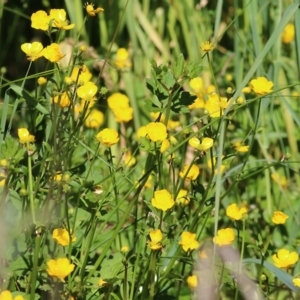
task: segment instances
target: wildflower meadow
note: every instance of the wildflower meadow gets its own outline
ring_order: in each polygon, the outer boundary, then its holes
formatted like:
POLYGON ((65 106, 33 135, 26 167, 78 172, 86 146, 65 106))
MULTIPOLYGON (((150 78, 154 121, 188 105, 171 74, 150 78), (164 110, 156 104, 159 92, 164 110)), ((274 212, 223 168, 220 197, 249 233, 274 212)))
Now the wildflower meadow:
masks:
POLYGON ((210 0, 121 0, 85 2, 80 0, 2 0, 0 6, 0 300, 153 300, 300 299, 300 151, 300 1, 282 0, 210 0))

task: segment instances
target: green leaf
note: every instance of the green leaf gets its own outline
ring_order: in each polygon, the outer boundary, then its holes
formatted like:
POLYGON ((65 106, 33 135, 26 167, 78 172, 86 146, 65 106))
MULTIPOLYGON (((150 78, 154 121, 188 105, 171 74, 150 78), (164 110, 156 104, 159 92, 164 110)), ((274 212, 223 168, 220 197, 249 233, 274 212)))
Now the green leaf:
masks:
MULTIPOLYGON (((288 287, 293 291, 296 292, 300 291, 298 290, 300 289, 295 286, 294 285, 292 281, 293 279, 293 277, 285 271, 281 269, 280 269, 273 265, 267 262, 264 262, 264 267, 271 271, 275 276, 279 279, 288 287)), ((261 260, 260 259, 256 259, 251 258, 247 259, 244 259, 243 262, 244 264, 253 263, 257 264, 261 264, 261 260)))
POLYGON ((167 70, 169 71, 165 74, 163 76, 160 81, 160 83, 164 86, 162 87, 169 89, 167 90, 171 90, 174 86, 176 84, 176 80, 174 76, 171 71, 172 70, 167 70))
POLYGON ((173 68, 173 72, 176 79, 177 79, 183 74, 184 70, 184 58, 183 54, 180 54, 180 55, 176 61, 173 68))
POLYGON ((197 96, 192 95, 188 92, 184 91, 181 91, 177 99, 175 99, 172 103, 171 110, 176 113, 189 113, 190 111, 188 108, 188 106, 192 104, 195 101, 196 97, 197 96))
POLYGON ((101 269, 101 277, 105 280, 117 277, 118 273, 124 268, 123 263, 122 264, 123 257, 121 253, 115 253, 112 259, 107 259, 103 261, 101 269))

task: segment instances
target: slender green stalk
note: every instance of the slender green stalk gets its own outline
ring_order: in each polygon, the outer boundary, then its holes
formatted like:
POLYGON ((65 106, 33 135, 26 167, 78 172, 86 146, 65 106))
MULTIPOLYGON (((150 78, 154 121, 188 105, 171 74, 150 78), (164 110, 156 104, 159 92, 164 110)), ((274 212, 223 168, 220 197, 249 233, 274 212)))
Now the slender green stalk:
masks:
POLYGON ((35 244, 33 256, 33 265, 31 275, 31 279, 30 296, 30 300, 34 300, 35 298, 36 289, 36 285, 38 270, 38 264, 41 240, 41 236, 36 231, 37 236, 35 238, 35 244))
MULTIPOLYGON (((32 165, 31 156, 29 152, 28 155, 27 159, 28 163, 28 180, 29 190, 30 208, 32 217, 32 221, 36 226, 35 208, 35 203, 34 205, 35 198, 34 200, 33 184, 32 169, 32 165)), ((28 149, 28 145, 27 143, 27 147, 28 149)))

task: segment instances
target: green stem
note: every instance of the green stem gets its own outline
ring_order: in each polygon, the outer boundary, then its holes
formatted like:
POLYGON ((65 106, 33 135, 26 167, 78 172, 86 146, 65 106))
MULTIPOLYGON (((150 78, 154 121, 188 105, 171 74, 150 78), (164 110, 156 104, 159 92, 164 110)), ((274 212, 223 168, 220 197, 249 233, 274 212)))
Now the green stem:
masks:
MULTIPOLYGON (((29 192, 30 206, 32 217, 33 224, 36 224, 35 212, 34 201, 33 184, 32 171, 32 167, 31 156, 32 155, 28 154, 28 176, 29 192)), ((27 146, 28 148, 28 143, 27 146)))
MULTIPOLYGON (((35 299, 36 285, 37 276, 38 270, 37 271, 38 265, 39 254, 41 237, 40 235, 37 235, 35 239, 35 245, 33 257, 33 269, 31 275, 31 279, 30 296, 30 300, 34 300, 35 299)), ((36 231, 36 228, 35 229, 36 231)))

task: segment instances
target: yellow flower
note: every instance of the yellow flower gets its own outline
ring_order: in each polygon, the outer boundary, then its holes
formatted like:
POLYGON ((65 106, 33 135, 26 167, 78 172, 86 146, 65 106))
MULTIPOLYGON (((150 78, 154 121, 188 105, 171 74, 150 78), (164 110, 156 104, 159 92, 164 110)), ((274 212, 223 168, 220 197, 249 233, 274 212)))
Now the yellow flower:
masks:
POLYGON ((62 180, 63 174, 60 172, 58 172, 54 175, 53 180, 57 182, 63 181, 62 180))
MULTIPOLYGON (((214 160, 208 159, 207 164, 208 168, 211 169, 212 169, 212 165, 213 167, 214 165, 215 169, 214 173, 217 174, 218 172, 218 170, 216 168, 216 159, 214 156, 213 159, 214 160)), ((221 174, 226 170, 226 166, 223 164, 221 164, 220 169, 221 174)))
POLYGON ((44 77, 39 77, 37 81, 38 83, 38 85, 45 85, 47 83, 47 79, 44 77))
POLYGON ((214 144, 214 140, 212 138, 207 137, 203 138, 203 139, 200 145, 199 146, 199 150, 206 151, 210 149, 214 144))
POLYGON ((27 59, 31 61, 34 61, 43 56, 43 45, 39 42, 34 42, 32 43, 25 43, 21 45, 21 50, 27 55, 27 59))
POLYGON ((70 77, 72 78, 73 82, 77 82, 80 84, 85 84, 90 81, 91 77, 92 79, 92 74, 89 69, 85 66, 84 66, 80 68, 76 66, 73 69, 70 77))
POLYGON ((274 85, 272 81, 268 81, 268 79, 264 77, 259 77, 250 81, 250 86, 254 92, 258 95, 264 95, 269 93, 272 92, 273 85, 274 85))
POLYGON ((0 295, 0 300, 13 300, 12 294, 9 290, 5 290, 1 292, 0 295))
POLYGON ((183 189, 180 189, 180 190, 176 198, 176 203, 184 205, 188 205, 190 201, 190 197, 188 195, 188 191, 183 189))
POLYGON ((145 137, 146 137, 148 132, 147 130, 147 126, 142 126, 138 129, 137 134, 138 138, 145 137))
POLYGON ((21 296, 19 295, 15 297, 14 300, 26 300, 21 296))
POLYGON ((292 283, 293 281, 294 286, 300 287, 300 278, 293 278, 292 283))
POLYGON ((251 89, 252 90, 250 86, 247 86, 242 89, 242 93, 246 93, 245 94, 251 93, 251 89))
POLYGON ((289 216, 280 211, 275 211, 273 214, 272 218, 272 222, 277 225, 280 224, 285 224, 287 219, 289 218, 289 216))
POLYGON ((118 93, 114 93, 110 96, 109 96, 107 100, 108 106, 113 111, 118 109, 123 110, 121 109, 128 108, 129 106, 129 98, 125 95, 121 93, 117 92, 118 93))
POLYGON ((287 188, 288 184, 287 178, 285 176, 281 176, 279 173, 275 172, 271 175, 271 178, 279 185, 283 188, 287 188))
POLYGON ((104 9, 100 7, 99 7, 95 9, 94 8, 94 4, 90 3, 92 4, 90 4, 87 2, 84 7, 85 7, 86 11, 87 12, 89 16, 96 16, 96 14, 97 14, 104 11, 104 9))
POLYGON ((283 248, 279 250, 278 250, 277 254, 272 255, 272 258, 274 262, 274 265, 279 268, 287 268, 291 267, 298 261, 299 257, 297 253, 295 252, 291 252, 283 248))
POLYGON ((121 109, 117 109, 113 111, 115 118, 116 121, 120 123, 121 122, 129 122, 133 117, 133 109, 130 107, 126 107, 128 108, 121 109))
MULTIPOLYGON (((52 238, 60 245, 64 246, 68 246, 70 243, 70 236, 69 232, 66 229, 62 228, 55 228, 52 234, 52 238)), ((72 234, 71 233, 71 238, 72 242, 74 242, 76 241, 76 237, 72 234)))
POLYGON ((107 283, 107 281, 104 281, 101 277, 98 281, 99 288, 100 287, 102 287, 106 285, 107 283))
POLYGON ((170 147, 170 143, 168 139, 164 139, 166 140, 163 140, 160 148, 160 152, 163 153, 170 147))
POLYGON ((131 152, 127 152, 125 156, 124 163, 127 165, 125 166, 131 167, 136 164, 136 159, 135 157, 131 155, 131 152))
POLYGON ((100 127, 103 124, 104 120, 104 114, 100 111, 96 109, 92 109, 85 120, 85 126, 89 128, 96 128, 100 127))
POLYGON ((126 245, 124 246, 122 246, 121 251, 123 253, 127 253, 129 251, 129 247, 126 245))
POLYGON ((235 238, 235 234, 232 228, 224 228, 226 229, 222 229, 218 230, 217 234, 218 235, 214 237, 213 240, 214 243, 220 246, 224 246, 232 244, 235 238))
POLYGON ((47 272, 49 276, 55 277, 62 281, 62 282, 66 282, 63 280, 74 270, 75 266, 75 265, 70 263, 70 261, 66 258, 57 258, 59 259, 55 260, 52 259, 47 262, 47 272))
POLYGON ((151 203, 155 208, 165 211, 173 207, 174 205, 174 201, 170 193, 165 189, 161 190, 158 190, 154 192, 154 198, 152 198, 151 203))
POLYGON ((231 219, 235 221, 241 220, 243 217, 243 215, 247 213, 248 209, 244 206, 243 205, 240 209, 235 202, 234 204, 229 205, 226 210, 226 215, 231 219))
POLYGON ((195 289, 197 286, 197 277, 196 275, 192 275, 187 278, 187 282, 188 286, 192 289, 195 289))
POLYGON ((39 10, 31 15, 31 27, 35 29, 40 29, 46 31, 48 30, 49 23, 50 19, 46 12, 41 10, 39 10))
POLYGON ((203 87, 204 87, 202 78, 198 77, 194 78, 189 81, 189 85, 195 94, 198 94, 202 92, 203 91, 203 87))
POLYGON ((186 252, 189 250, 193 250, 199 247, 199 243, 196 239, 195 241, 196 234, 188 232, 189 231, 184 231, 181 235, 181 240, 179 243, 182 247, 185 252, 186 252))
POLYGON ((179 176, 184 179, 189 181, 190 180, 196 180, 199 174, 200 174, 200 170, 198 166, 194 164, 192 165, 185 165, 181 171, 179 172, 179 176))
POLYGON ((68 30, 74 28, 75 24, 69 24, 69 22, 70 21, 66 20, 66 11, 63 9, 51 9, 50 12, 49 19, 52 20, 53 20, 52 27, 60 28, 61 29, 68 30))
POLYGON ((150 237, 150 241, 147 242, 150 249, 154 250, 158 250, 162 248, 162 246, 161 241, 163 237, 162 233, 160 229, 156 229, 158 230, 154 230, 150 231, 149 235, 150 237))
POLYGON ((114 63, 117 67, 121 69, 125 68, 129 68, 131 65, 129 58, 129 54, 126 48, 121 48, 117 50, 116 55, 114 62, 114 63))
POLYGON ((286 44, 287 44, 291 43, 294 39, 295 33, 295 29, 294 24, 290 23, 288 23, 284 29, 284 30, 281 35, 282 42, 286 44))
POLYGON ((205 104, 205 108, 208 112, 211 118, 214 118, 219 117, 224 114, 223 113, 224 109, 227 108, 227 107, 229 103, 225 97, 220 97, 215 93, 214 93, 210 95, 209 94, 208 99, 205 104))
POLYGON ((201 50, 205 52, 209 52, 213 50, 214 48, 214 44, 209 41, 207 41, 203 42, 200 46, 201 50))
POLYGON ((96 94, 98 90, 98 87, 92 82, 88 82, 78 88, 77 91, 77 93, 78 97, 83 99, 87 101, 93 100, 93 99, 96 94))
POLYGON ((249 146, 247 145, 243 145, 241 141, 237 141, 233 143, 234 146, 236 151, 241 152, 239 153, 244 153, 249 151, 249 146))
POLYGON ((166 126, 162 123, 158 122, 152 122, 147 125, 147 133, 150 140, 154 142, 161 141, 165 140, 167 137, 167 130, 166 126))
POLYGON ((43 50, 43 56, 48 60, 51 62, 55 63, 61 60, 65 55, 66 54, 62 54, 60 51, 59 45, 56 43, 52 43, 43 50))
POLYGON ((191 138, 190 138, 188 142, 190 146, 194 148, 199 150, 200 145, 201 143, 199 139, 195 137, 191 138))
POLYGON ((102 145, 110 147, 111 146, 117 143, 119 140, 118 132, 116 130, 108 128, 105 128, 96 135, 96 138, 102 145))
POLYGON ((197 97, 192 104, 187 107, 191 110, 197 109, 201 109, 205 107, 205 103, 204 99, 202 95, 198 95, 197 97))
POLYGON ((35 141, 35 137, 29 133, 28 129, 24 128, 19 128, 18 131, 18 135, 20 143, 23 144, 33 142, 35 141))
POLYGON ((69 107, 71 103, 69 96, 67 92, 63 92, 62 94, 58 95, 53 98, 51 98, 51 100, 53 103, 60 104, 58 105, 62 108, 69 107))

